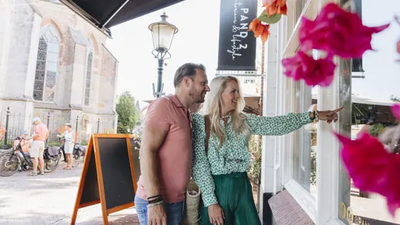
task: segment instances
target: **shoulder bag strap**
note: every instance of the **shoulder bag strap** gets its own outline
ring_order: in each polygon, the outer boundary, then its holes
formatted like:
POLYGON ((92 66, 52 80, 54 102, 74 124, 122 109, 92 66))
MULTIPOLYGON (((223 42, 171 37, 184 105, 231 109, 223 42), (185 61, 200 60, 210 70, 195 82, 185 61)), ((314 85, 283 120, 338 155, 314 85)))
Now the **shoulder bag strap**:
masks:
POLYGON ((208 146, 210 134, 210 120, 208 115, 206 115, 204 116, 205 124, 206 135, 205 144, 205 150, 207 156, 208 150, 208 146))

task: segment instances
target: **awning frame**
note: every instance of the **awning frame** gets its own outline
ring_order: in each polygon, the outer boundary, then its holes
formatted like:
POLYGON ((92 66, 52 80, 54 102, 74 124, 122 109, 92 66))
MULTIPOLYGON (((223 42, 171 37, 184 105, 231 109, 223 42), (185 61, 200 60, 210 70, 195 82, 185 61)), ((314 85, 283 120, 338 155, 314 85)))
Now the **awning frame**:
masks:
MULTIPOLYGON (((77 14, 82 18, 95 27, 101 32, 107 36, 107 37, 112 39, 111 32, 109 29, 104 26, 100 27, 99 28, 100 22, 93 17, 80 7, 72 1, 70 0, 60 0, 61 2, 77 14)), ((113 18, 109 18, 107 22, 108 22, 113 18)), ((113 16, 115 16, 116 13, 115 12, 113 16)), ((129 0, 127 0, 128 3, 129 0)), ((119 11, 121 9, 120 7, 119 11)))

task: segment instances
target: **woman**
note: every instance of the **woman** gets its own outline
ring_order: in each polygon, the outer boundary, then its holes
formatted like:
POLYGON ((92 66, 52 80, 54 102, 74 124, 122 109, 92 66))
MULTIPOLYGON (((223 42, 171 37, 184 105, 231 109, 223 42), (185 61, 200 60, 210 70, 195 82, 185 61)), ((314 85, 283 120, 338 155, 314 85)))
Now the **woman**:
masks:
POLYGON ((64 137, 65 142, 64 143, 64 149, 67 162, 67 166, 63 169, 67 170, 71 170, 72 168, 72 155, 75 143, 75 137, 74 132, 72 129, 72 128, 71 124, 66 124, 67 129, 65 131, 63 135, 64 137))
POLYGON ((252 193, 252 188, 246 173, 250 160, 250 153, 248 149, 248 140, 251 135, 284 135, 300 128, 316 119, 325 120, 329 123, 337 120, 337 114, 342 108, 333 111, 307 112, 269 118, 243 113, 245 103, 241 93, 238 79, 231 76, 217 76, 210 82, 210 92, 207 96, 201 114, 193 114, 193 132, 194 136, 193 147, 194 151, 193 172, 194 180, 201 188, 204 207, 201 206, 202 224, 249 225, 256 225, 261 224, 256 210, 252 193), (209 141, 205 141, 207 135, 205 123, 205 118, 209 118, 209 141))

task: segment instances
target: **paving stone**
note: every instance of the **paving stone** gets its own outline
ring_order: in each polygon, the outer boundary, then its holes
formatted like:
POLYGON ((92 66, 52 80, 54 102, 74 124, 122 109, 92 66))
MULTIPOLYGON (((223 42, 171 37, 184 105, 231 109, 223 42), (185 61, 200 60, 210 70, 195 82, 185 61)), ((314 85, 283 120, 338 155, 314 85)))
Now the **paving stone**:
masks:
MULTIPOLYGON (((60 163, 58 167, 54 172, 40 176, 32 177, 28 176, 29 172, 18 172, 12 176, 8 177, 0 177, 0 225, 65 225, 69 224, 75 202, 83 164, 81 163, 75 163, 75 167, 71 171, 63 170, 64 163, 60 163)), ((99 225, 103 224, 100 204, 79 209, 76 224, 83 225, 99 225)), ((139 224, 134 207, 109 215, 109 223, 121 225, 133 224, 134 225, 139 224)))

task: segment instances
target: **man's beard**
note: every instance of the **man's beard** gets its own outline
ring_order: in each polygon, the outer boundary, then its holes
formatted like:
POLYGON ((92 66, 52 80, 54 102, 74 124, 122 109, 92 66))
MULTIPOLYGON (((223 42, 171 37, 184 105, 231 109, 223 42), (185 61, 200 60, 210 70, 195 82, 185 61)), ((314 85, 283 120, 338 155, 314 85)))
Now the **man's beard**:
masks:
POLYGON ((204 92, 199 93, 201 94, 196 94, 195 91, 191 91, 190 93, 189 91, 189 96, 193 99, 195 103, 202 103, 204 102, 204 98, 202 98, 202 96, 204 92))

